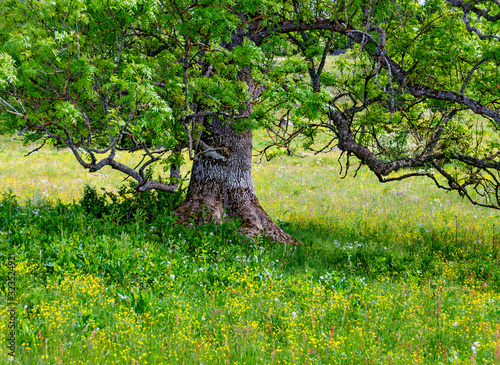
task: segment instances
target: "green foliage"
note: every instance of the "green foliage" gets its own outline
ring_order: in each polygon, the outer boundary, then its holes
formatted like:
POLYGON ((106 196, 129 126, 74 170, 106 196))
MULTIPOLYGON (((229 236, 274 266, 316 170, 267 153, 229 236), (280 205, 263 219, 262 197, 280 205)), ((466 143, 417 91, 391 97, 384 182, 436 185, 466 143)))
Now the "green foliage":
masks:
POLYGON ((108 216, 115 221, 119 223, 129 223, 134 221, 138 216, 146 221, 151 223, 159 216, 172 216, 174 210, 183 200, 185 196, 185 189, 180 185, 179 189, 174 193, 167 193, 154 190, 150 190, 140 193, 135 191, 133 182, 121 186, 116 193, 112 192, 108 192, 103 189, 101 193, 94 187, 87 185, 84 188, 83 195, 79 203, 85 213, 96 218, 101 218, 108 216))
POLYGON ((0 55, 0 62, 3 66, 0 70, 0 88, 4 88, 15 83, 17 79, 16 74, 15 62, 9 54, 2 52, 0 55))
POLYGON ((155 143, 168 145, 171 141, 170 134, 165 134, 171 124, 171 110, 159 95, 155 85, 158 75, 147 58, 138 54, 136 50, 126 47, 117 40, 124 28, 139 24, 150 14, 151 2, 145 0, 140 7, 135 1, 104 5, 100 2, 92 2, 59 0, 57 1, 24 2, 4 1, 3 13, 8 19, 1 24, 6 40, 2 47, 2 65, 0 73, 0 84, 3 89, 10 86, 4 95, 6 102, 14 108, 26 110, 25 122, 42 124, 49 123, 49 131, 57 135, 64 127, 73 138, 94 138, 95 147, 104 146, 119 132, 130 126, 130 130, 139 142, 151 135, 147 132, 162 125, 163 133, 156 134, 155 143), (140 109, 140 118, 134 115, 140 109), (51 100, 47 105, 42 100, 51 100))
POLYGON ((96 188, 89 185, 84 185, 83 195, 80 201, 80 205, 86 213, 93 216, 97 218, 101 218, 105 214, 109 213, 109 208, 107 204, 106 195, 98 192, 96 188))

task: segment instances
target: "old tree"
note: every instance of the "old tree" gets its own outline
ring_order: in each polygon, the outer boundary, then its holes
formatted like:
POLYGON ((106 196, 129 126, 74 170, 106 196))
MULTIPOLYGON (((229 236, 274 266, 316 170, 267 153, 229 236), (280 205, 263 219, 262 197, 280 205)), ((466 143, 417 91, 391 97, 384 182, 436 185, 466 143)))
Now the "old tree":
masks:
POLYGON ((94 172, 108 165, 135 179, 137 192, 156 189, 168 192, 176 191, 185 154, 193 161, 186 200, 174 212, 180 219, 215 220, 238 217, 248 235, 264 233, 278 242, 293 242, 293 238, 276 226, 258 203, 251 176, 252 129, 268 128, 276 144, 292 153, 298 142, 310 148, 318 135, 328 142, 318 151, 328 151, 336 145, 345 157, 344 164, 366 165, 383 182, 421 176, 432 179, 439 187, 457 192, 474 203, 499 210, 500 167, 498 134, 500 123, 500 3, 496 0, 429 0, 422 4, 414 0, 347 1, 317 0, 264 1, 252 0, 219 1, 205 0, 1 0, 0 100, 2 130, 18 131, 28 142, 51 143, 68 146, 82 167, 94 172), (139 166, 126 166, 117 157, 117 151, 136 151, 144 156, 139 166), (154 181, 144 173, 154 163, 163 164, 170 176, 154 181), (348 45, 347 55, 332 59, 331 52, 348 45), (293 127, 280 124, 283 117, 293 122, 293 127))

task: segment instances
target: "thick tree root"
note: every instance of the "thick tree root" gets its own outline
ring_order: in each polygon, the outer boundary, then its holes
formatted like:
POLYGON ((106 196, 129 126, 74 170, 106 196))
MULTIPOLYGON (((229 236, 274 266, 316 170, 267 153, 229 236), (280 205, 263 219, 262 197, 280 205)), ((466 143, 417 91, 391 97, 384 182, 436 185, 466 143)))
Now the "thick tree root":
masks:
POLYGON ((302 243, 285 232, 272 221, 257 201, 249 202, 240 206, 240 209, 232 210, 232 214, 228 214, 228 211, 223 209, 221 202, 213 201, 209 199, 192 199, 188 199, 179 206, 175 211, 175 216, 179 219, 179 223, 190 223, 194 221, 195 224, 199 224, 211 222, 218 224, 222 223, 224 220, 238 218, 242 223, 240 229, 240 233, 250 237, 254 237, 263 236, 273 241, 284 244, 291 245, 297 245, 302 243))

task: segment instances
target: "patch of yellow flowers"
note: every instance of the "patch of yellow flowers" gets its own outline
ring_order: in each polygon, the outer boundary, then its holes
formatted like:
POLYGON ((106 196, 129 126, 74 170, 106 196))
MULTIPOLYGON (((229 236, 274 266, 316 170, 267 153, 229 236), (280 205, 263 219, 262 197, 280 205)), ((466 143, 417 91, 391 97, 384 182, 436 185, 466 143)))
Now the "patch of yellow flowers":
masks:
MULTIPOLYGON (((111 287, 106 287, 105 280, 89 275, 76 273, 40 286, 29 286, 19 295, 17 332, 18 352, 13 360, 23 364, 189 364, 220 364, 224 363, 255 364, 355 363, 371 362, 400 364, 431 363, 437 358, 452 363, 465 359, 483 364, 498 364, 500 353, 499 315, 500 311, 500 295, 479 286, 457 286, 443 282, 401 282, 397 285, 386 278, 371 284, 359 283, 344 290, 337 290, 307 276, 284 279, 268 276, 266 280, 255 281, 256 273, 249 269, 232 275, 228 287, 188 289, 181 281, 165 286, 170 292, 157 293, 149 310, 142 313, 134 310, 134 303, 117 297, 111 287)), ((0 311, 0 331, 6 334, 7 312, 4 307, 0 311)), ((32 264, 20 262, 17 270, 25 276, 32 264)), ((6 342, 0 348, 0 356, 7 360, 6 342)))

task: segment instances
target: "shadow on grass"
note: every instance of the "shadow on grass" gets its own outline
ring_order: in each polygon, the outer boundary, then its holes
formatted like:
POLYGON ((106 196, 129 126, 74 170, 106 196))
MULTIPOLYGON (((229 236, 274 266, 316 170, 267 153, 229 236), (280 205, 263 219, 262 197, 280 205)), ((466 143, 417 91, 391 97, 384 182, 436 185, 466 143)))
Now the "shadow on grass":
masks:
MULTIPOLYGON (((332 227, 311 222, 303 222, 299 224, 287 222, 277 222, 285 231, 305 244, 295 248, 295 254, 290 256, 287 266, 290 270, 305 269, 313 269, 318 272, 340 271, 354 276, 405 278, 412 277, 425 280, 431 277, 440 277, 449 266, 453 266, 454 277, 460 281, 473 280, 484 283, 493 288, 500 289, 500 257, 494 246, 479 247, 472 245, 465 249, 461 242, 450 242, 449 236, 437 237, 431 233, 424 232, 418 242, 402 242, 398 244, 389 244, 368 232, 364 235, 358 230, 342 227, 332 227)), ((381 230, 389 228, 381 226, 381 230)))

